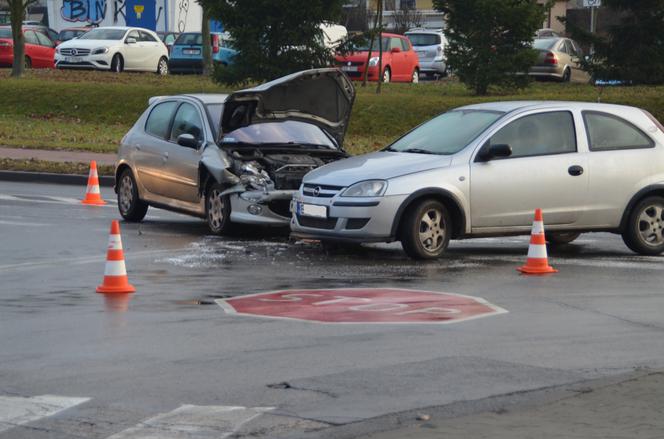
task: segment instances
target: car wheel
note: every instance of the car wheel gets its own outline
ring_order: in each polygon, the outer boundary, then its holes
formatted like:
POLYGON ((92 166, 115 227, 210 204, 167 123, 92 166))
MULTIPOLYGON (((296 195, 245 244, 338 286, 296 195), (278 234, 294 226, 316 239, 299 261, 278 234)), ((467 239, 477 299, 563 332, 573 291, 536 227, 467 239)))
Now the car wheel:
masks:
POLYGON ((409 212, 403 220, 400 235, 402 246, 407 255, 414 259, 434 259, 439 257, 443 254, 449 243, 452 226, 450 216, 446 208, 441 202, 431 199, 426 199, 409 208, 409 212))
POLYGON ((548 242, 553 245, 561 245, 568 244, 572 242, 580 236, 580 233, 576 232, 552 232, 550 233, 546 233, 545 237, 548 242))
POLYGON ((31 64, 31 60, 30 58, 26 56, 24 60, 24 69, 29 69, 33 66, 31 64))
POLYGON ((563 73, 562 80, 562 82, 570 82, 571 80, 571 70, 568 68, 567 67, 563 73))
POLYGON ((419 83, 419 73, 418 69, 414 69, 413 74, 412 72, 411 82, 415 84, 419 83))
POLYGON ((116 73, 121 73, 123 70, 123 59, 121 55, 119 54, 115 54, 112 59, 111 66, 111 71, 115 72, 116 73))
POLYGON ((221 184, 215 183, 210 186, 206 192, 206 197, 205 201, 206 209, 206 217, 209 229, 213 233, 219 235, 226 234, 231 230, 230 213, 230 198, 226 195, 222 195, 224 188, 221 184))
POLYGON ((162 57, 159 61, 157 68, 157 72, 156 73, 163 76, 168 75, 169 71, 168 66, 168 62, 166 58, 162 57))
POLYGON ((664 197, 658 196, 655 196, 646 198, 638 203, 630 213, 626 228, 622 235, 623 240, 628 247, 635 252, 644 255, 656 255, 661 254, 664 250, 664 197))
POLYGON ((136 182, 130 169, 126 169, 122 172, 118 182, 118 190, 117 194, 119 211, 121 215, 125 220, 134 222, 141 221, 145 216, 149 207, 147 203, 143 201, 139 198, 138 190, 136 182))
POLYGON ((391 80, 391 71, 388 66, 384 70, 382 79, 384 83, 389 83, 391 80))

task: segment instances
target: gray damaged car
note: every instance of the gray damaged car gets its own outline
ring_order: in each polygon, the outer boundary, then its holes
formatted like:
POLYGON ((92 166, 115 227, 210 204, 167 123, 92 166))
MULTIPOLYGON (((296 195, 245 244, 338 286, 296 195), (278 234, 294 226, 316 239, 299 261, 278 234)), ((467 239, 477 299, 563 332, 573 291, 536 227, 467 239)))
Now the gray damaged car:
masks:
POLYGON ((338 69, 315 69, 296 73, 255 87, 230 94, 206 94, 151 97, 148 107, 121 142, 115 173, 115 186, 120 214, 128 221, 142 221, 149 206, 153 206, 205 218, 212 232, 219 235, 228 232, 234 222, 264 226, 288 226, 291 215, 289 209, 293 194, 300 187, 303 176, 316 168, 347 156, 342 147, 355 95, 351 81, 338 69))

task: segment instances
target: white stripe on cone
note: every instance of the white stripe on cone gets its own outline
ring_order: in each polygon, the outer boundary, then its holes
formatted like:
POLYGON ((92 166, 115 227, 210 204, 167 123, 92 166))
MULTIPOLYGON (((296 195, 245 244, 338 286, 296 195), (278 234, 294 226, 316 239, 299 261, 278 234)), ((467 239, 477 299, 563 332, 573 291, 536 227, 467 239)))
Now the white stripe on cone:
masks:
POLYGON ((107 276, 127 276, 124 259, 120 261, 107 261, 106 263, 104 275, 107 276))
POLYGON ((89 175, 89 177, 98 177, 98 174, 96 169, 91 169, 89 175))
POLYGON ((88 185, 86 191, 87 193, 94 194, 100 194, 100 190, 99 185, 88 185))
POLYGON ((121 236, 119 235, 109 235, 108 248, 110 250, 121 250, 123 249, 122 245, 121 236))
POLYGON ((534 221, 532 226, 532 230, 531 234, 544 234, 544 225, 542 221, 534 221))
POLYGON ((547 258, 547 252, 546 245, 532 244, 530 244, 527 257, 530 259, 543 259, 547 258))

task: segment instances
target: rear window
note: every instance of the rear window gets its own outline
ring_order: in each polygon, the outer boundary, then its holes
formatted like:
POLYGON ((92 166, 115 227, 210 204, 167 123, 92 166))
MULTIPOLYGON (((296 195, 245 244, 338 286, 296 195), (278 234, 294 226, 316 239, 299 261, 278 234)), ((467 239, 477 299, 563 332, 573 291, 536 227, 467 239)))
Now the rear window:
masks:
POLYGON ((11 29, 7 28, 0 28, 0 38, 12 38, 12 34, 11 29))
POLYGON ((202 33, 183 33, 177 38, 174 44, 177 45, 202 45, 202 33))
POLYGON ((434 34, 430 34, 420 33, 422 34, 414 33, 408 33, 407 36, 413 46, 417 47, 420 46, 426 46, 437 45, 441 44, 441 39, 440 35, 434 34))
POLYGON ((536 39, 533 43, 533 48, 536 49, 545 50, 549 50, 553 48, 556 44, 558 41, 558 39, 536 39))
POLYGON ((644 133, 638 128, 629 122, 616 116, 604 113, 585 111, 583 117, 585 122, 588 139, 591 151, 649 148, 654 146, 654 142, 644 133))

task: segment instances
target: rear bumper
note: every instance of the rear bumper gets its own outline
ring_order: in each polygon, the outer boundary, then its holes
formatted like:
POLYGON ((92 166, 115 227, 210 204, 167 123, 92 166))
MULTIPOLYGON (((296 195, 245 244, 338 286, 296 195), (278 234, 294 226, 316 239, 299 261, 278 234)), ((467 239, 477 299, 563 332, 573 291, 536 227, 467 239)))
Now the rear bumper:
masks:
POLYGON ((528 75, 535 77, 545 77, 562 78, 564 70, 564 66, 555 65, 550 66, 535 66, 530 69, 528 75))
POLYGON ((442 75, 446 73, 447 68, 445 60, 435 61, 425 61, 419 60, 420 68, 420 72, 424 73, 435 74, 440 74, 442 75))
POLYGON ((203 60, 173 59, 169 59, 168 64, 170 72, 175 73, 202 73, 203 69, 203 60))

